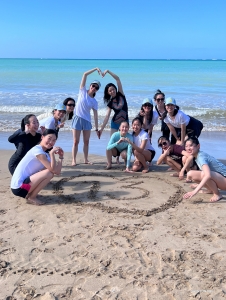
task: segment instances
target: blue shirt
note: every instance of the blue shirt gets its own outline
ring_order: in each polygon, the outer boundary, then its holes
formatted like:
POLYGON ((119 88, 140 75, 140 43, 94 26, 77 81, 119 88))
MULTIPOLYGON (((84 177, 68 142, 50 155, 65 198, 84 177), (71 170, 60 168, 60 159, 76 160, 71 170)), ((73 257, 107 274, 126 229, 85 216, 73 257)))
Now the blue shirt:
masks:
POLYGON ((209 166, 210 170, 218 173, 225 177, 226 177, 226 166, 222 163, 213 157, 206 153, 202 151, 199 151, 197 156, 195 160, 201 171, 203 165, 205 165, 205 164, 209 166))
MULTIPOLYGON (((119 131, 117 132, 115 132, 111 137, 109 142, 107 146, 107 150, 111 150, 111 149, 115 148, 119 150, 119 152, 122 152, 123 150, 127 150, 127 167, 130 167, 130 163, 132 152, 132 146, 126 142, 122 142, 118 144, 117 143, 120 139, 122 136, 121 136, 119 131)), ((124 138, 128 138, 132 143, 133 141, 133 137, 131 134, 127 133, 126 136, 123 136, 124 138)))

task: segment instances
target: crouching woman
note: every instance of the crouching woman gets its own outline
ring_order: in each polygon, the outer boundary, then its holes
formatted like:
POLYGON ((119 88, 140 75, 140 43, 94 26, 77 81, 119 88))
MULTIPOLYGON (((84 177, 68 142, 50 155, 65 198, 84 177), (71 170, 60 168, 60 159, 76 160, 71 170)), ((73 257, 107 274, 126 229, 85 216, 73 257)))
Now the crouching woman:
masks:
POLYGON ((50 181, 53 178, 54 174, 59 175, 61 171, 64 152, 60 147, 53 147, 55 143, 57 138, 57 134, 55 130, 51 129, 46 129, 42 135, 40 144, 30 149, 20 162, 16 168, 11 181, 11 189, 14 195, 27 199, 27 203, 37 205, 41 205, 45 203, 37 198, 38 194, 50 181), (56 160, 55 155, 59 155, 58 161, 56 160), (49 153, 46 152, 50 149, 49 153))

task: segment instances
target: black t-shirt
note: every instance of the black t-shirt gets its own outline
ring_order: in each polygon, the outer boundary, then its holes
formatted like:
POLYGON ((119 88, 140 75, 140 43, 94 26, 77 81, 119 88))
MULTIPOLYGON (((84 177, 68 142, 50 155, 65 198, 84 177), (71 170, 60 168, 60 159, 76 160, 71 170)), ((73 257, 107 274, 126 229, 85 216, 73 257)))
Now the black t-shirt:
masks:
POLYGON ((114 117, 113 115, 112 121, 118 124, 119 124, 123 121, 128 121, 128 109, 127 102, 125 97, 122 93, 118 92, 117 91, 116 97, 115 97, 112 99, 110 101, 107 105, 109 108, 113 109, 114 113, 114 117))

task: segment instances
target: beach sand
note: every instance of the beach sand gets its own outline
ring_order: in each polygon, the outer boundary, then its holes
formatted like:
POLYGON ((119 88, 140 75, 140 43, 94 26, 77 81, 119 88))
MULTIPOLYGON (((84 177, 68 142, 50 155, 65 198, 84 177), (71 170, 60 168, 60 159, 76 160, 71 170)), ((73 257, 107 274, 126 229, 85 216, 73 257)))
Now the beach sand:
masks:
POLYGON ((50 184, 40 193, 47 204, 41 206, 27 205, 24 199, 13 196, 9 187, 11 177, 6 166, 12 151, 1 150, 0 169, 1 188, 0 213, 0 298, 9 300, 30 299, 46 300, 55 299, 97 300, 114 299, 222 299, 226 297, 226 235, 225 231, 226 221, 225 215, 226 193, 223 192, 224 200, 216 203, 209 203, 210 195, 199 194, 190 200, 183 200, 181 195, 190 190, 189 185, 169 175, 166 165, 157 166, 153 165, 150 172, 146 174, 137 173, 131 174, 123 172, 123 164, 119 165, 114 164, 111 170, 105 171, 106 162, 105 157, 91 155, 90 159, 95 165, 84 165, 81 154, 78 159, 79 165, 73 168, 70 166, 71 160, 70 153, 66 153, 61 176, 54 177, 50 184))

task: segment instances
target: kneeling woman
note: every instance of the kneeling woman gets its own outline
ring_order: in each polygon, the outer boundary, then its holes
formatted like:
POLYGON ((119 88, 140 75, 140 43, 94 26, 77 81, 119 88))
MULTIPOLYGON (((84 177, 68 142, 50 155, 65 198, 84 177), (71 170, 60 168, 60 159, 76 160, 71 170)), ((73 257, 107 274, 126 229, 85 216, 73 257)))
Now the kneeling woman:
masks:
POLYGON ((150 138, 147 132, 142 129, 142 122, 140 118, 136 117, 132 122, 133 134, 133 142, 129 142, 133 148, 135 159, 132 169, 132 171, 136 171, 135 172, 139 170, 143 167, 143 173, 147 173, 149 170, 149 164, 146 163, 148 162, 150 163, 153 159, 155 155, 155 151, 150 142, 150 138))
POLYGON ((194 156, 197 164, 201 171, 192 170, 188 172, 187 177, 193 181, 199 183, 195 187, 195 189, 191 192, 186 193, 182 198, 188 199, 192 198, 196 194, 204 187, 208 190, 201 190, 205 193, 212 193, 213 195, 210 200, 211 202, 215 202, 219 200, 223 197, 219 192, 219 190, 226 190, 226 166, 216 159, 208 154, 204 152, 200 151, 200 145, 198 139, 194 137, 189 137, 185 142, 185 148, 187 152, 194 156))
POLYGON ((123 121, 120 125, 119 130, 118 132, 113 133, 107 146, 106 154, 107 158, 107 165, 106 169, 111 169, 112 165, 112 156, 116 157, 121 155, 122 159, 124 159, 126 166, 126 170, 124 171, 130 172, 130 163, 132 151, 132 148, 130 142, 134 141, 132 135, 128 133, 129 129, 129 125, 127 121, 123 121))
POLYGON ((40 144, 30 149, 18 165, 13 175, 11 182, 11 189, 14 195, 27 199, 27 202, 31 204, 38 205, 45 204, 37 198, 38 193, 48 184, 55 174, 59 175, 61 171, 64 152, 60 147, 53 147, 57 138, 57 134, 55 130, 49 129, 44 131, 42 135, 40 144), (60 160, 56 161, 55 154, 59 155, 59 159, 60 160), (49 153, 46 153, 47 150, 53 148, 53 149, 49 153))

